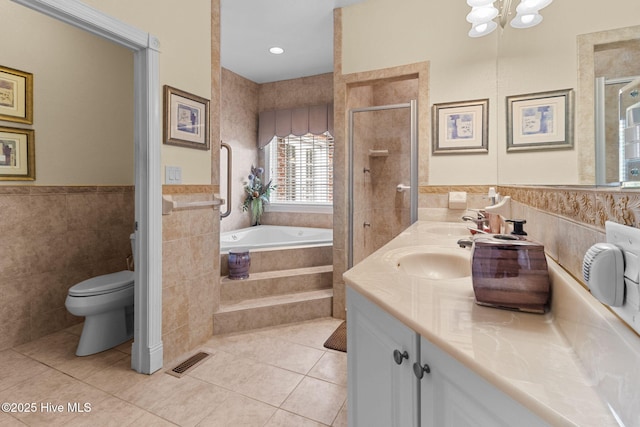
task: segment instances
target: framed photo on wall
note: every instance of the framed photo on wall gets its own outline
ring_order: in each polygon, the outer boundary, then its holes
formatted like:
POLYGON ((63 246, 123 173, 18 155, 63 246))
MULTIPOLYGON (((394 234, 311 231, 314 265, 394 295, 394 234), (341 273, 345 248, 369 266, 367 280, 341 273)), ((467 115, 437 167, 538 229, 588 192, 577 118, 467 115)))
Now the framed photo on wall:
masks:
POLYGON ((506 97, 507 121, 507 151, 545 150, 554 149, 568 149, 573 148, 573 89, 568 89, 553 91, 506 97))
POLYGON ((33 124, 33 74, 2 66, 0 66, 0 120, 28 124, 33 124))
POLYGON ((209 121, 209 100, 180 90, 166 85, 164 87, 164 144, 207 150, 210 150, 209 121))
POLYGON ((0 180, 35 180, 35 130, 4 127, 0 127, 0 180))
POLYGON ((453 154, 488 153, 488 98, 469 101, 434 104, 432 111, 432 135, 433 139, 432 154, 453 154))

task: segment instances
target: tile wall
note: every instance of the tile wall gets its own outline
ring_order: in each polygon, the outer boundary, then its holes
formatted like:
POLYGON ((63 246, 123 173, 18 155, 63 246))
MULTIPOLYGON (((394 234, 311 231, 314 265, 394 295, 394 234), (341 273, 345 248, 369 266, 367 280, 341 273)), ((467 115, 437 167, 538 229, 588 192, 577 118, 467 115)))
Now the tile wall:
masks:
MULTIPOLYGON (((512 197, 512 217, 526 219, 525 229, 531 238, 543 244, 548 255, 582 283, 582 263, 585 252, 595 243, 605 241, 604 225, 607 220, 635 227, 640 229, 640 192, 615 188, 511 186, 498 186, 496 190, 504 196, 508 195, 512 197)), ((468 207, 473 208, 481 208, 488 204, 487 194, 488 186, 451 186, 422 186, 420 190, 421 219, 459 221, 462 212, 447 210, 448 191, 468 191, 468 207)))
POLYGON ((129 237, 134 228, 134 186, 111 186, 107 187, 89 186, 0 186, 0 279, 0 349, 10 348, 78 323, 84 319, 69 315, 64 305, 69 288, 80 281, 99 275, 127 269, 126 257, 132 254, 129 237))
MULTIPOLYGON (((220 267, 219 243, 218 239, 220 223, 219 210, 208 207, 176 210, 170 214, 163 216, 163 290, 162 338, 164 350, 164 361, 166 365, 181 355, 203 343, 213 335, 213 314, 219 303, 219 285, 220 267)), ((180 202, 211 200, 212 194, 218 191, 217 187, 205 185, 163 186, 163 194, 172 196, 173 200, 180 202)))

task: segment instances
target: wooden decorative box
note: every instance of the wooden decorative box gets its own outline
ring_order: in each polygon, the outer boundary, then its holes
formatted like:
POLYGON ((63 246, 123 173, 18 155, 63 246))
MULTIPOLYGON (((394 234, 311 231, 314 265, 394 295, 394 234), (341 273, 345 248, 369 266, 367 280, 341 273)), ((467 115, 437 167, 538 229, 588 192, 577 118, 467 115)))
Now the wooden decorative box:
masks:
POLYGON ((506 235, 483 235, 475 237, 472 249, 472 277, 474 293, 478 304, 499 308, 539 313, 545 313, 549 301, 550 293, 550 280, 543 245, 526 239, 522 236, 506 235))

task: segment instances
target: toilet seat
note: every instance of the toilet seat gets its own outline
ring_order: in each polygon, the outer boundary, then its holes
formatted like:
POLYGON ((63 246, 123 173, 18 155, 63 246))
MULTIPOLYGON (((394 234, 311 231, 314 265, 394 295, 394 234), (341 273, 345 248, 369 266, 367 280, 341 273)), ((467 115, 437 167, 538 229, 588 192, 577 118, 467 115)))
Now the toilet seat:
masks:
POLYGON ((73 286, 69 290, 68 295, 78 297, 86 297, 106 294, 118 291, 133 286, 134 282, 134 271, 124 270, 122 271, 94 277, 81 282, 73 286))

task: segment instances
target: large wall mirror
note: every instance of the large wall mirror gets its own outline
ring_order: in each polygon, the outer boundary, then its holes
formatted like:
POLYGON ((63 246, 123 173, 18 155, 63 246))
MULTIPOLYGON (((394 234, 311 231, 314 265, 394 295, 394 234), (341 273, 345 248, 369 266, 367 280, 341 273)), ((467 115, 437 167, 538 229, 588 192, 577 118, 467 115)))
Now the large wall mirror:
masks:
MULTIPOLYGON (((620 169, 624 162, 620 162, 618 107, 618 91, 640 75, 640 27, 628 16, 640 11, 640 3, 624 0, 619 0, 619 7, 597 8, 582 4, 581 20, 567 20, 577 2, 555 2, 543 11, 544 22, 537 27, 527 30, 506 29, 498 36, 497 75, 497 118, 495 122, 498 145, 498 184, 620 186, 620 169), (506 121, 507 106, 505 101, 508 97, 573 88, 574 106, 574 147, 567 149, 543 149, 508 153, 503 147, 507 138, 506 121)), ((637 177, 640 182, 640 166, 637 177)))

